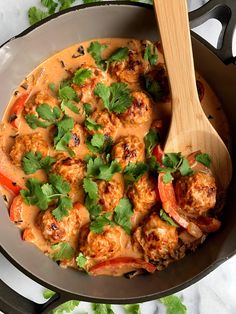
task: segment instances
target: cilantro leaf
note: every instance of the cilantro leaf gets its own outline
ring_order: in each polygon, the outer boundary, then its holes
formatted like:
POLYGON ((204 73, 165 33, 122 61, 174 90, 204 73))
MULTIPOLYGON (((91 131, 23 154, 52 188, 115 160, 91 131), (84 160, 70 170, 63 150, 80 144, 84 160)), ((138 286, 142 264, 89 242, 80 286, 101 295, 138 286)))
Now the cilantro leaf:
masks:
POLYGON ((100 173, 98 174, 97 179, 103 180, 110 181, 115 173, 120 172, 121 172, 122 169, 118 162, 115 160, 114 160, 110 163, 112 164, 103 164, 99 169, 100 173))
POLYGON ((49 175, 49 183, 53 185, 57 192, 62 194, 65 195, 70 191, 70 187, 69 183, 65 180, 64 180, 62 176, 58 175, 52 173, 52 174, 49 175))
POLYGON ((83 68, 81 68, 75 72, 73 79, 72 79, 75 84, 80 86, 84 84, 86 80, 92 76, 92 71, 89 69, 83 68))
POLYGON ((114 112, 119 114, 124 112, 128 109, 127 108, 131 106, 133 98, 131 94, 127 84, 122 82, 115 82, 117 83, 112 83, 110 87, 107 86, 102 83, 98 83, 95 88, 94 90, 94 94, 102 99, 104 105, 109 111, 114 112))
POLYGON ((91 231, 98 234, 103 232, 103 229, 105 225, 113 225, 113 222, 107 217, 110 217, 111 214, 109 213, 107 213, 96 217, 90 224, 90 231, 91 231))
POLYGON ((85 121, 85 127, 89 130, 94 130, 96 131, 102 128, 102 126, 94 121, 94 120, 89 117, 87 117, 85 121))
POLYGON ((126 186, 127 186, 134 183, 135 182, 144 175, 144 173, 148 170, 148 166, 144 163, 140 162, 136 163, 129 163, 127 167, 125 168, 124 173, 124 178, 126 186))
POLYGON ((72 134, 70 131, 73 129, 74 125, 74 120, 71 118, 65 115, 61 121, 57 122, 57 130, 55 134, 54 141, 54 147, 57 151, 58 150, 66 151, 71 155, 75 154, 73 152, 68 146, 69 143, 72 138, 72 134))
POLYGON ((49 289, 45 289, 43 292, 43 296, 45 299, 49 299, 55 295, 57 293, 49 289))
POLYGON ((128 304, 123 306, 125 311, 125 314, 141 314, 140 305, 138 304, 128 304))
POLYGON ((87 262, 87 258, 83 255, 84 254, 80 252, 76 259, 76 262, 78 266, 82 269, 84 269, 85 266, 87 262))
POLYGON ((52 0, 41 0, 42 5, 48 8, 48 13, 51 14, 55 13, 56 7, 57 9, 58 4, 52 0))
POLYGON ((170 216, 166 214, 166 213, 162 208, 160 211, 160 218, 165 221, 170 225, 175 227, 179 227, 178 226, 170 216))
POLYGON ((204 166, 209 167, 210 167, 211 163, 211 159, 209 155, 205 153, 205 154, 200 153, 198 154, 197 154, 195 158, 196 160, 197 161, 203 164, 204 166))
POLYGON ((58 0, 58 1, 61 5, 59 9, 59 11, 61 11, 71 7, 71 5, 76 1, 74 0, 58 0))
POLYGON ((102 159, 102 158, 99 157, 95 158, 91 158, 93 157, 89 158, 89 159, 87 163, 87 176, 94 177, 96 178, 99 174, 100 170, 100 168, 101 166, 105 164, 104 163, 102 159))
POLYGON ((152 172, 158 172, 160 168, 160 165, 158 161, 157 163, 156 157, 152 156, 147 160, 149 169, 152 172))
POLYGON ((76 300, 71 300, 69 301, 68 301, 60 305, 50 313, 54 314, 59 314, 70 313, 79 305, 80 301, 76 300))
POLYGON ((104 152, 107 153, 109 153, 112 147, 113 142, 111 138, 112 137, 105 136, 102 134, 94 134, 90 139, 90 141, 88 137, 86 143, 86 144, 91 152, 96 153, 100 153, 100 154, 104 152))
POLYGON ((97 201, 93 199, 91 199, 87 194, 85 201, 85 206, 88 210, 90 215, 91 220, 94 220, 98 215, 99 217, 99 215, 101 211, 101 205, 97 203, 97 201))
POLYGON ((47 195, 44 194, 42 188, 41 189, 42 183, 37 179, 35 178, 31 178, 27 180, 26 185, 26 186, 28 190, 21 190, 20 193, 23 198, 25 203, 29 205, 34 205, 38 206, 41 210, 46 210, 48 207, 48 199, 47 195))
POLYGON ((41 118, 48 121, 55 122, 55 120, 59 119, 61 115, 61 110, 57 107, 51 108, 48 104, 44 103, 45 104, 39 104, 41 105, 37 106, 36 110, 40 118, 41 118))
POLYGON ((174 178, 173 177, 170 172, 166 172, 163 177, 163 181, 166 185, 167 184, 173 181, 174 178))
POLYGON ((73 100, 77 99, 77 94, 74 89, 69 86, 63 86, 65 87, 59 88, 58 95, 61 100, 73 100))
POLYGON ((64 100, 61 103, 61 108, 64 112, 65 111, 65 107, 68 107, 72 112, 73 110, 73 112, 78 114, 80 112, 79 108, 75 105, 73 101, 67 100, 68 101, 64 100))
POLYGON ((105 70, 106 66, 105 62, 102 58, 102 54, 103 50, 107 48, 107 45, 100 44, 98 41, 93 41, 95 42, 91 42, 91 43, 87 50, 90 53, 96 64, 100 69, 105 70))
POLYGON ((94 312, 94 314, 115 314, 111 308, 111 305, 109 304, 99 304, 93 303, 92 305, 92 309, 94 312))
POLYGON ((32 7, 28 10, 28 17, 30 25, 32 25, 36 23, 49 16, 49 13, 46 12, 39 9, 34 6, 32 7))
POLYGON ((158 132, 155 128, 151 128, 147 134, 146 134, 144 138, 145 146, 146 156, 147 158, 151 158, 152 157, 152 153, 154 148, 160 141, 159 133, 158 132))
POLYGON ((180 153, 166 153, 168 154, 164 154, 163 159, 162 161, 164 166, 170 168, 177 169, 179 165, 180 165, 182 161, 182 157, 180 153))
POLYGON ((83 106, 84 112, 86 116, 89 116, 90 115, 92 111, 92 107, 91 104, 87 103, 84 103, 83 106))
POLYGON ((32 174, 36 172, 36 171, 40 169, 44 169, 47 173, 50 169, 52 164, 55 163, 56 160, 52 157, 48 156, 44 158, 42 158, 42 154, 39 152, 32 152, 32 151, 25 154, 22 160, 22 167, 25 173, 28 174, 32 174))
POLYGON ((99 148, 103 147, 105 140, 105 136, 102 134, 94 134, 91 140, 91 141, 92 146, 99 148))
POLYGON ((92 181, 92 179, 88 178, 84 178, 83 183, 83 187, 85 192, 88 193, 89 198, 93 200, 97 200, 98 196, 98 187, 96 182, 92 181))
POLYGON ((144 56, 144 60, 148 61, 150 64, 151 65, 153 66, 157 64, 158 54, 157 48, 151 43, 147 45, 145 49, 144 56))
POLYGON ((133 214, 132 207, 132 206, 128 198, 122 198, 119 202, 119 204, 115 207, 114 212, 114 222, 119 225, 124 229, 126 233, 130 234, 131 233, 131 229, 132 227, 130 219, 133 214))
POLYGON ((68 209, 69 210, 73 207, 72 200, 67 196, 63 196, 65 197, 60 197, 56 207, 52 212, 53 215, 56 219, 58 221, 62 220, 64 217, 69 215, 68 209))
POLYGON ((190 166, 188 160, 185 158, 183 158, 182 162, 179 168, 179 170, 182 176, 185 176, 193 174, 193 171, 190 166))
POLYGON ((56 91, 56 87, 54 83, 49 83, 48 86, 51 91, 51 92, 55 92, 56 91))
POLYGON ((36 115, 32 114, 27 114, 26 116, 25 114, 25 119, 28 125, 33 129, 35 129, 39 127, 44 128, 46 128, 52 125, 53 123, 54 122, 47 121, 43 121, 39 119, 38 118, 36 115))
POLYGON ((161 87, 159 83, 155 80, 148 77, 149 76, 144 76, 145 89, 152 97, 156 102, 160 100, 163 96, 163 92, 161 87))
POLYGON ((128 57, 129 49, 126 47, 121 47, 123 48, 119 48, 114 52, 112 54, 108 59, 107 62, 108 64, 114 62, 121 61, 127 58, 128 57))
POLYGON ((75 252, 74 250, 68 242, 62 242, 55 244, 50 247, 54 250, 55 250, 50 256, 54 261, 58 261, 66 259, 70 259, 74 256, 75 252))
POLYGON ((159 300, 162 304, 166 305, 166 314, 171 314, 176 313, 181 314, 185 314, 187 313, 187 309, 185 305, 184 305, 179 297, 174 295, 170 295, 159 299, 159 300))

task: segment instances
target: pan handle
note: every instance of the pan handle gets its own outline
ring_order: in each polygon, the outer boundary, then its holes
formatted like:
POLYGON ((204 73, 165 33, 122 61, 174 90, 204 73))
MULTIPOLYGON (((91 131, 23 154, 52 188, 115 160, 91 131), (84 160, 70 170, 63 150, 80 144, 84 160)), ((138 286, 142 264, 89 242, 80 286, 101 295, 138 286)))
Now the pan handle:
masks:
POLYGON ((65 294, 61 294, 57 293, 44 304, 39 304, 32 301, 22 296, 16 292, 12 289, 0 279, 0 309, 3 313, 8 314, 44 314, 48 313, 64 302, 71 300, 70 296, 65 294))
POLYGON ((214 47, 210 44, 204 39, 195 33, 194 36, 204 44, 226 64, 235 63, 236 59, 233 55, 233 37, 236 26, 236 0, 211 0, 198 9, 197 9, 189 13, 190 20, 190 24, 191 28, 199 26, 208 20, 212 18, 217 19, 222 25, 222 29, 218 39, 217 48, 214 47))

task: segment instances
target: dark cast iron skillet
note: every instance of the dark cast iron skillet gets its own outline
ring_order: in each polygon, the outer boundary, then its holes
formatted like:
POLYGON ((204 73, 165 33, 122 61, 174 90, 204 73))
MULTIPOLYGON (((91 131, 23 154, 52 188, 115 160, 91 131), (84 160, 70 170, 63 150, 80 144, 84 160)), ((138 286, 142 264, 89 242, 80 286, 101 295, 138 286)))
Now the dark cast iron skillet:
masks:
MULTIPOLYGON (((212 234, 203 245, 198 248, 195 253, 190 254, 183 259, 169 266, 166 270, 150 275, 138 276, 130 280, 123 277, 117 278, 103 276, 99 277, 92 277, 72 269, 62 269, 47 257, 33 245, 21 240, 20 231, 9 219, 7 210, 2 199, 0 199, 0 238, 1 252, 18 268, 31 278, 58 293, 43 306, 29 301, 12 290, 1 281, 0 288, 0 309, 7 313, 45 313, 67 300, 76 299, 93 302, 108 303, 130 303, 147 301, 173 293, 194 283, 209 273, 226 260, 236 253, 236 176, 234 175, 230 186, 224 211, 222 228, 216 234, 212 234)), ((123 37, 156 40, 157 36, 154 14, 151 6, 124 2, 106 2, 102 4, 77 6, 48 18, 43 22, 31 27, 12 40, 4 44, 0 49, 0 90, 1 116, 14 88, 24 77, 28 73, 38 64, 54 52, 75 43, 94 38, 111 37, 123 37)), ((222 30, 218 42, 218 49, 214 48, 194 33, 192 41, 196 69, 207 80, 218 96, 222 103, 232 128, 232 135, 236 130, 236 87, 236 68, 232 52, 232 40, 236 22, 236 0, 212 0, 199 9, 190 13, 191 26, 196 27, 210 18, 215 18, 222 23, 222 30)), ((235 164, 235 152, 233 151, 233 164, 235 164)), ((233 138, 233 148, 235 143, 233 138)))

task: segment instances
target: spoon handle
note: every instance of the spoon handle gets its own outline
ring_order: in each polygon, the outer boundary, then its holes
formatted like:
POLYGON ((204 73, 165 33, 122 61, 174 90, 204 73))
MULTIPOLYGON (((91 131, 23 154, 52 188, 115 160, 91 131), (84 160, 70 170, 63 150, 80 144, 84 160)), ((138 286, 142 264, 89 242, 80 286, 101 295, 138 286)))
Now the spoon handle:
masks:
MULTIPOLYGON (((175 105, 172 109, 180 110, 181 105, 184 106, 187 102, 191 103, 193 99, 198 99, 195 77, 194 66, 191 43, 190 32, 188 17, 187 0, 154 0, 154 4, 160 31, 162 44, 165 57, 168 74, 171 88, 172 97, 172 101, 175 105), (184 85, 189 87, 187 88, 183 88, 184 85), (165 18, 169 16, 171 18, 165 18)), ((186 107, 181 109, 186 110, 186 107)))

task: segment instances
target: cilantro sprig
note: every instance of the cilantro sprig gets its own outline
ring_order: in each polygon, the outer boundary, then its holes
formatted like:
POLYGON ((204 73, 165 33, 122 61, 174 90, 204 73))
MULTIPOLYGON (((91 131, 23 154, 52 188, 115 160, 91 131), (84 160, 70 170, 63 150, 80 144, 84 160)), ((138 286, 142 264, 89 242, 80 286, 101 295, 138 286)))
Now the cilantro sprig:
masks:
POLYGON ((146 155, 147 158, 151 158, 152 157, 152 153, 154 148, 160 141, 160 137, 158 132, 157 129, 153 128, 152 127, 146 135, 145 135, 144 139, 146 155))
POLYGON ((98 134, 95 134, 91 137, 87 138, 86 143, 87 146, 91 152, 96 154, 99 153, 99 154, 106 153, 106 154, 110 152, 112 147, 113 142, 111 137, 106 136, 102 134, 96 133, 98 134))
POLYGON ((205 153, 201 153, 197 154, 195 158, 196 160, 197 161, 201 163, 205 166, 209 168, 211 164, 211 159, 209 155, 205 153))
POLYGON ((104 107, 108 109, 110 111, 119 114, 124 112, 131 106, 133 98, 127 84, 122 82, 115 82, 117 83, 113 83, 109 86, 106 86, 106 85, 102 83, 98 83, 95 88, 94 90, 94 94, 100 98, 102 99, 104 107))
POLYGON ((79 112, 79 108, 77 107, 75 103, 79 101, 77 94, 73 88, 69 86, 63 86, 65 87, 60 87, 58 92, 58 96, 61 100, 62 101, 60 105, 62 110, 65 111, 65 107, 69 108, 73 112, 78 114, 79 112))
POLYGON ((38 207, 42 210, 46 210, 53 203, 51 202, 56 202, 56 206, 52 213, 55 218, 59 221, 64 217, 69 215, 69 211, 72 207, 72 201, 69 197, 68 194, 70 190, 70 186, 68 182, 64 180, 61 176, 54 174, 49 174, 49 181, 46 183, 44 183, 35 178, 31 178, 27 180, 26 185, 27 190, 21 190, 20 193, 22 196, 25 203, 29 205, 34 205, 38 207))
POLYGON ((56 162, 55 158, 54 158, 50 156, 42 157, 42 154, 39 152, 32 152, 32 151, 25 154, 22 160, 22 167, 25 173, 28 174, 32 174, 41 169, 46 170, 44 171, 49 172, 50 169, 52 164, 56 162))
POLYGON ((145 49, 144 56, 144 60, 145 60, 149 62, 151 66, 153 66, 157 64, 158 57, 158 53, 157 49, 155 45, 151 43, 148 43, 148 44, 145 49))
POLYGON ((117 206, 115 207, 114 212, 114 222, 119 225, 124 229, 127 234, 130 234, 131 232, 132 224, 131 226, 131 221, 130 219, 133 214, 132 206, 128 198, 122 198, 117 206))
POLYGON ((74 120, 71 118, 65 115, 62 120, 58 121, 56 125, 57 125, 57 127, 54 138, 54 148, 57 150, 65 151, 69 153, 70 156, 74 156, 74 152, 68 147, 69 143, 72 138, 72 135, 71 130, 73 129, 74 125, 74 120))
POLYGON ((87 79, 91 78, 92 74, 92 71, 89 69, 83 68, 81 68, 77 70, 74 75, 73 80, 72 78, 73 83, 79 86, 83 85, 86 81, 87 79))
POLYGON ((55 261, 59 261, 67 259, 70 259, 74 256, 75 252, 75 251, 68 242, 62 242, 55 244, 50 247, 54 250, 53 253, 50 254, 50 257, 55 261))
POLYGON ((116 160, 112 160, 110 163, 106 163, 102 158, 98 157, 90 157, 87 163, 87 176, 90 177, 94 177, 92 178, 108 181, 110 181, 115 173, 121 172, 122 169, 118 162, 116 160))
POLYGON ((108 45, 101 44, 97 41, 93 41, 95 42, 91 42, 91 43, 87 50, 90 53, 96 64, 100 69, 105 70, 106 68, 106 63, 104 59, 102 58, 102 54, 105 48, 106 50, 107 46, 108 45))
POLYGON ((129 51, 130 50, 126 47, 122 47, 120 48, 119 48, 112 53, 106 61, 106 62, 109 67, 109 64, 115 62, 124 60, 128 57, 129 51))
POLYGON ((106 214, 98 215, 90 224, 90 231, 94 232, 99 234, 103 232, 104 228, 106 225, 110 225, 113 226, 114 224, 114 223, 111 219, 111 213, 104 213, 106 214))
POLYGON ((85 266, 87 262, 87 258, 84 256, 82 252, 80 252, 76 259, 76 263, 78 267, 79 266, 81 269, 85 269, 85 266))
POLYGON ((124 178, 126 186, 130 185, 136 182, 137 181, 147 172, 148 168, 147 164, 146 164, 142 162, 137 162, 139 163, 129 163, 127 167, 125 168, 124 173, 124 178))

